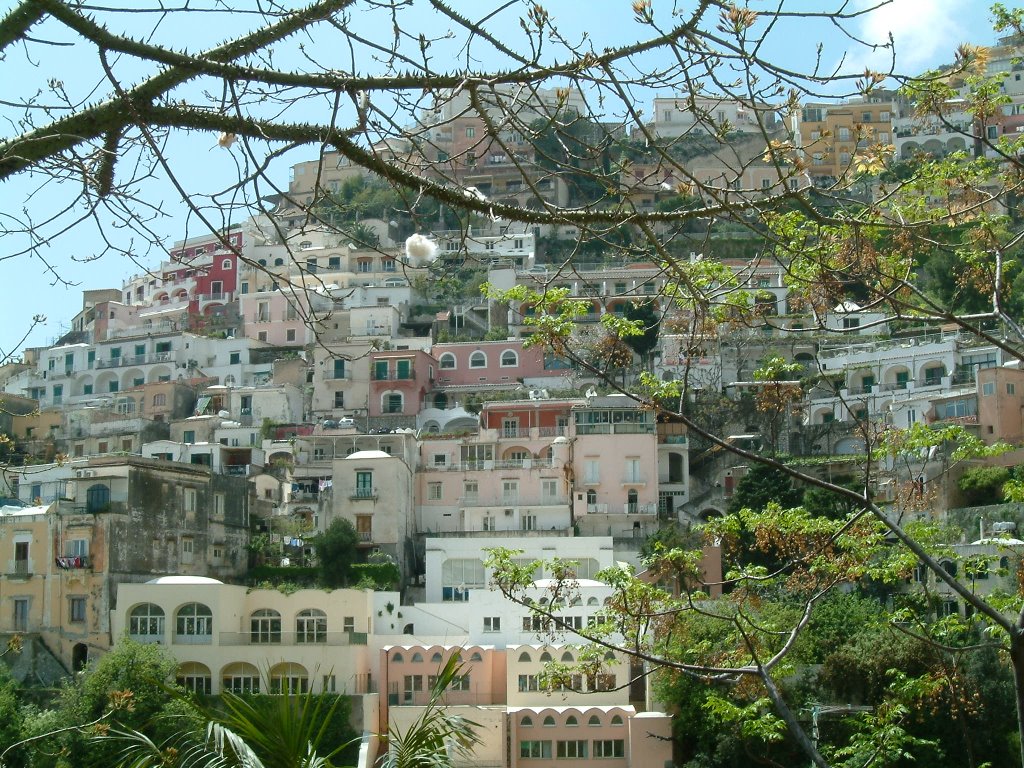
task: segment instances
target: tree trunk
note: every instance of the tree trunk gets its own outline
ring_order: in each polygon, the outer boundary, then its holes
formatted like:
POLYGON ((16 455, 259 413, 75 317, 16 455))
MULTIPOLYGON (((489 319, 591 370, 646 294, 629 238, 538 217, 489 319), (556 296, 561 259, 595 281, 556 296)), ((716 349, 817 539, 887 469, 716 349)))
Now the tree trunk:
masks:
POLYGON ((1020 751, 1021 765, 1024 766, 1024 631, 1019 627, 1015 627, 1010 634, 1010 655, 1013 671, 1017 714, 1018 736, 1020 744, 1020 751))

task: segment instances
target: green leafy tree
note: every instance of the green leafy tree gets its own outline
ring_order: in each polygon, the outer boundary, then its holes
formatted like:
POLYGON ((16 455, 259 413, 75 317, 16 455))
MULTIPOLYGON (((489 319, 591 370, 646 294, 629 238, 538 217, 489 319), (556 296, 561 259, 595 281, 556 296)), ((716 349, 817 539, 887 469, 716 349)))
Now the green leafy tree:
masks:
POLYGON ((351 522, 343 518, 337 518, 320 534, 313 541, 318 563, 321 583, 327 587, 343 587, 348 585, 352 565, 357 561, 359 539, 358 534, 351 522))

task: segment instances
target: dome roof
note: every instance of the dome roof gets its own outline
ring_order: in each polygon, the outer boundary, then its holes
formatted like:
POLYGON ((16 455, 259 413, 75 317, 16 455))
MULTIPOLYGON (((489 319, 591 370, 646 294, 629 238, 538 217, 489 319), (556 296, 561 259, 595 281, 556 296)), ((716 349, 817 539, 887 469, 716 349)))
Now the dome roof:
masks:
POLYGON ((176 585, 223 584, 220 580, 207 577, 183 575, 161 576, 144 583, 149 584, 176 585))
POLYGON ((392 458, 392 455, 380 450, 362 450, 351 454, 345 458, 348 460, 357 459, 362 460, 369 459, 388 458, 392 458))

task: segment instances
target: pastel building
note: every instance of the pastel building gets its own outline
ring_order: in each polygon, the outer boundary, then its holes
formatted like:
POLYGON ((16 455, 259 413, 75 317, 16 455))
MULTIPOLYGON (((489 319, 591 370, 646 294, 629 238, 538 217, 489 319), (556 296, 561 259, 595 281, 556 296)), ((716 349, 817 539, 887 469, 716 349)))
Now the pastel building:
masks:
MULTIPOLYGON (((224 584, 210 578, 169 576, 143 583, 122 585, 111 618, 111 633, 115 640, 125 636, 137 642, 165 645, 180 663, 175 677, 182 684, 198 693, 316 692, 363 694, 375 691, 377 660, 368 643, 373 630, 374 592, 357 590, 301 590, 286 596, 279 591, 224 584)), ((397 602, 397 594, 386 595, 397 602)))
MULTIPOLYGON (((591 396, 572 407, 573 461, 572 465, 573 517, 583 535, 608 535, 619 538, 645 539, 657 526, 659 501, 659 446, 654 412, 626 395, 591 396)), ((670 460, 668 450, 663 450, 666 465, 670 460)))

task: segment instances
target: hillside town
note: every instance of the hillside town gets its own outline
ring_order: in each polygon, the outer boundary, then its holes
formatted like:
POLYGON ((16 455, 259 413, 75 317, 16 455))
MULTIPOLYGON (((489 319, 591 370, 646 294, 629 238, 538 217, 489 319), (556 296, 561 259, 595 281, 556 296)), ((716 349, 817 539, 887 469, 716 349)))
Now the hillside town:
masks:
MULTIPOLYGON (((160 645, 177 660, 176 682, 198 695, 298 692, 344 693, 356 700, 356 730, 373 735, 410 721, 428 700, 439 670, 455 654, 463 665, 444 702, 487 734, 471 761, 478 766, 582 765, 585 760, 632 768, 672 765, 672 712, 656 693, 646 661, 608 649, 597 671, 551 677, 550 664, 574 667, 585 644, 572 632, 608 622, 609 569, 624 569, 645 579, 652 542, 669 533, 699 537, 701 589, 708 602, 722 596, 724 578, 720 543, 698 536, 702 525, 725 514, 753 464, 742 452, 780 456, 827 477, 853 477, 872 444, 870 427, 959 426, 986 446, 1024 444, 1024 370, 1006 348, 950 325, 893 323, 883 309, 848 298, 819 312, 791 299, 786 265, 749 234, 723 226, 691 239, 670 233, 683 262, 715 261, 758 308, 757 322, 700 324, 674 300, 678 280, 663 259, 626 250, 576 250, 578 230, 435 211, 432 224, 409 214, 383 181, 330 150, 294 165, 287 190, 245 221, 175 242, 164 260, 111 286, 86 288, 71 325, 48 345, 27 348, 0 366, 0 566, 0 637, 22 639, 11 673, 24 685, 54 686, 126 641, 160 645), (494 549, 514 550, 516 562, 536 564, 528 601, 557 608, 558 627, 495 588, 494 549), (558 289, 579 305, 571 350, 551 348, 538 334, 539 293, 558 289), (321 582, 323 542, 342 524, 355 533, 345 585, 321 582), (682 399, 663 409, 637 393, 641 374, 685 385, 682 399), (606 315, 643 319, 651 334, 614 339, 600 320, 606 315), (692 434, 676 411, 689 413, 720 441, 692 434), (571 596, 560 596, 561 563, 571 564, 571 596), (788 375, 764 378, 765 360, 775 360, 788 375)), ((785 189, 829 187, 845 176, 859 146, 892 145, 894 161, 987 150, 964 141, 976 118, 948 110, 942 123, 920 120, 905 95, 879 90, 861 100, 808 102, 793 114, 711 96, 654 98, 647 133, 688 144, 687 170, 724 194, 751 199, 785 189), (797 178, 765 159, 765 133, 796 142, 808 169, 797 178), (725 141, 744 161, 737 176, 708 123, 730 126, 725 141)), ((583 184, 545 169, 533 139, 501 135, 455 93, 379 152, 405 168, 433 169, 471 194, 527 209, 579 203, 583 184)), ((964 520, 972 535, 947 543, 955 556, 998 560, 981 590, 1016 589, 1023 510, 1014 505, 981 506, 956 482, 971 465, 1014 467, 1022 457, 1017 449, 953 470, 935 453, 870 474, 870 493, 882 504, 916 493, 921 517, 964 520)), ((679 198, 686 183, 640 149, 621 174, 621 194, 642 211, 679 198)), ((981 129, 993 142, 1024 127, 1024 84, 1014 44, 991 49, 989 71, 1004 72, 1007 102, 981 129)), ((521 120, 586 107, 581 94, 537 91, 521 104, 521 120)), ((898 590, 933 589, 945 616, 968 612, 960 596, 922 571, 898 590)), ((372 766, 378 748, 367 737, 359 765, 372 766)))

